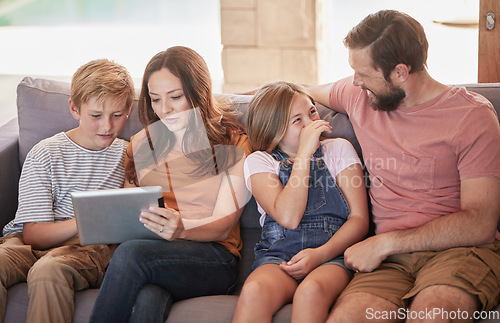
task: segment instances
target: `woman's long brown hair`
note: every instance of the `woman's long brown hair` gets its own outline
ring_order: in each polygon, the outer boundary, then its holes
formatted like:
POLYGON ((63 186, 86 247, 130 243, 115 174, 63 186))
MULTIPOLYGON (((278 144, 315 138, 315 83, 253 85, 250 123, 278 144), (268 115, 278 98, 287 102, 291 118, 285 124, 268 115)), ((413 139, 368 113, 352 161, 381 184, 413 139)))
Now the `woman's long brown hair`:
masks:
MULTIPOLYGON (((226 169, 234 164, 233 154, 223 154, 217 153, 217 163, 214 170, 215 145, 233 146, 234 138, 245 131, 242 125, 236 118, 236 113, 228 102, 217 101, 213 96, 211 78, 207 65, 201 56, 192 49, 181 46, 176 46, 156 54, 147 65, 143 76, 138 108, 139 118, 146 131, 149 144, 144 149, 154 149, 157 158, 168 155, 175 143, 175 136, 162 124, 152 108, 148 85, 151 74, 164 68, 168 69, 171 73, 180 79, 184 94, 192 108, 198 108, 201 116, 201 121, 196 113, 192 113, 182 143, 182 148, 187 157, 200 164, 195 173, 203 174, 209 171, 220 171, 226 169), (200 129, 206 131, 211 149, 190 153, 190 147, 201 147, 200 129)), ((126 177, 137 185, 135 169, 128 168, 126 177)), ((140 162, 141 154, 134 153, 134 159, 136 164, 140 162)), ((143 156, 151 156, 150 153, 143 156)))

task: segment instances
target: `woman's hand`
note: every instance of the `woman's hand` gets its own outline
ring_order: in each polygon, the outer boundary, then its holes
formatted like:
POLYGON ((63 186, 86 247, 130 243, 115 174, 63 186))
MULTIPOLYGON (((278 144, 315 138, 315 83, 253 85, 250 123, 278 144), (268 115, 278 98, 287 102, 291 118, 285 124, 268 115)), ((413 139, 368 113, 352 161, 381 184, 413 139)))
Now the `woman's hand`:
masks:
POLYGON ((290 261, 281 263, 279 267, 283 270, 293 278, 298 280, 303 278, 306 276, 319 265, 322 263, 322 256, 318 249, 309 248, 311 249, 305 249, 296 254, 290 261))
POLYGON ((139 218, 140 222, 144 224, 144 226, 164 239, 172 241, 181 238, 184 231, 184 227, 182 219, 179 212, 173 209, 169 208, 163 208, 155 206, 151 206, 147 211, 142 211, 139 218))
POLYGON ((299 147, 297 152, 297 156, 301 155, 309 159, 314 153, 319 146, 319 138, 323 132, 331 132, 331 126, 327 121, 323 120, 314 120, 302 129, 300 135, 300 140, 299 147))

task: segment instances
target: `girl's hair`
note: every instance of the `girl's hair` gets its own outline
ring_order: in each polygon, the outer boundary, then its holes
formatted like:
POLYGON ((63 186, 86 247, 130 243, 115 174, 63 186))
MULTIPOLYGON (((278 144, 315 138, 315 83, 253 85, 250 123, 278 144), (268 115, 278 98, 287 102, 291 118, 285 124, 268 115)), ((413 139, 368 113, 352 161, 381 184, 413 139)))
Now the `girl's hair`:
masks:
POLYGON ((279 81, 264 85, 258 90, 252 99, 249 104, 248 112, 247 129, 250 142, 253 151, 265 151, 270 152, 276 148, 287 130, 291 113, 291 107, 294 96, 297 94, 305 95, 314 105, 314 100, 308 92, 303 86, 283 81, 279 81))
MULTIPOLYGON (((159 120, 152 107, 148 84, 150 78, 153 73, 165 68, 169 70, 172 74, 180 79, 183 91, 191 107, 197 107, 200 113, 191 112, 185 134, 181 146, 186 156, 200 165, 196 172, 200 175, 213 168, 214 157, 213 153, 215 145, 232 145, 236 135, 244 133, 244 128, 236 118, 236 113, 227 102, 218 101, 213 97, 210 73, 204 60, 198 53, 188 47, 176 46, 156 54, 148 63, 144 72, 138 106, 139 119, 144 127, 149 144, 143 145, 145 150, 154 150, 154 154, 159 158, 168 154, 175 145, 175 136, 159 120), (208 153, 206 151, 192 152, 192 147, 202 147, 203 136, 199 134, 206 130, 206 133, 213 152, 208 153)), ((222 157, 217 155, 217 168, 224 168, 229 166, 228 156, 222 157)), ((134 159, 137 165, 142 157, 146 158, 151 163, 151 153, 134 153, 134 159)), ((136 181, 135 169, 129 169, 127 175, 130 180, 136 181)))
POLYGON ((410 73, 421 71, 426 67, 428 44, 424 30, 420 23, 408 15, 404 13, 393 10, 382 10, 364 18, 359 24, 349 31, 344 40, 344 45, 350 49, 361 49, 370 46, 372 65, 375 69, 381 69, 386 80, 389 80, 389 76, 395 66, 401 63, 411 67, 410 73))
POLYGON ((112 61, 105 59, 98 59, 89 62, 79 67, 72 77, 71 86, 71 98, 78 109, 84 104, 88 103, 90 99, 96 97, 97 103, 101 104, 109 97, 118 97, 124 104, 129 109, 134 101, 135 91, 133 81, 127 70, 122 66, 112 61))

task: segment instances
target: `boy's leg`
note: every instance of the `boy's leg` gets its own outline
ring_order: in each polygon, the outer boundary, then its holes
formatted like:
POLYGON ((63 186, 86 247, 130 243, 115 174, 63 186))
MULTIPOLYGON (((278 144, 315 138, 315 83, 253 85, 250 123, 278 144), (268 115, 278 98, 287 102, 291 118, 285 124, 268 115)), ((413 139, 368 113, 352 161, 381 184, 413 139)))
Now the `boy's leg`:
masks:
POLYGON ((237 303, 233 322, 271 322, 273 314, 277 311, 284 305, 292 301, 293 296, 298 285, 297 281, 290 276, 275 264, 265 264, 255 269, 246 280, 243 287, 237 303))
POLYGON ((22 234, 18 233, 15 233, 10 235, 0 238, 0 279, 1 283, 0 290, 0 322, 3 321, 6 309, 7 297, 7 288, 21 281, 26 281, 26 277, 29 270, 36 260, 31 251, 31 246, 25 245, 22 239, 22 234))
POLYGON ((348 272, 340 266, 332 264, 328 264, 316 268, 307 275, 297 288, 293 300, 292 322, 325 322, 327 318, 330 308, 336 299, 349 282, 351 278, 348 272))
POLYGON ((71 322, 74 314, 74 291, 99 286, 102 281, 105 269, 111 256, 108 246, 102 245, 85 246, 73 245, 68 245, 55 248, 51 250, 37 261, 28 273, 28 294, 30 299, 27 316, 27 322, 71 322))

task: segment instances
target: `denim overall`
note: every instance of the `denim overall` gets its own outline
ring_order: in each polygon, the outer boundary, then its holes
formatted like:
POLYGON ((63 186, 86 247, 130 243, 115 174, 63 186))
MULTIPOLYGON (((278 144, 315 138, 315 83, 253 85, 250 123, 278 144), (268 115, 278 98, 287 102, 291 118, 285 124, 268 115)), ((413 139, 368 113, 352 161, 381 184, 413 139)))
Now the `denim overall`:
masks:
MULTIPOLYGON (((255 253, 255 260, 252 267, 252 271, 261 265, 269 263, 279 264, 284 261, 286 262, 303 249, 318 247, 326 243, 345 222, 350 212, 347 202, 323 160, 321 145, 313 155, 310 162, 310 170, 308 196, 306 208, 299 226, 295 230, 290 230, 283 227, 266 214, 262 230, 261 241, 257 243, 254 249, 255 253)), ((279 149, 275 149, 271 154, 280 164, 278 176, 284 187, 287 183, 292 170, 293 164, 289 162, 286 154, 279 149)), ((344 268, 344 257, 341 255, 326 263, 333 263, 344 268)))

